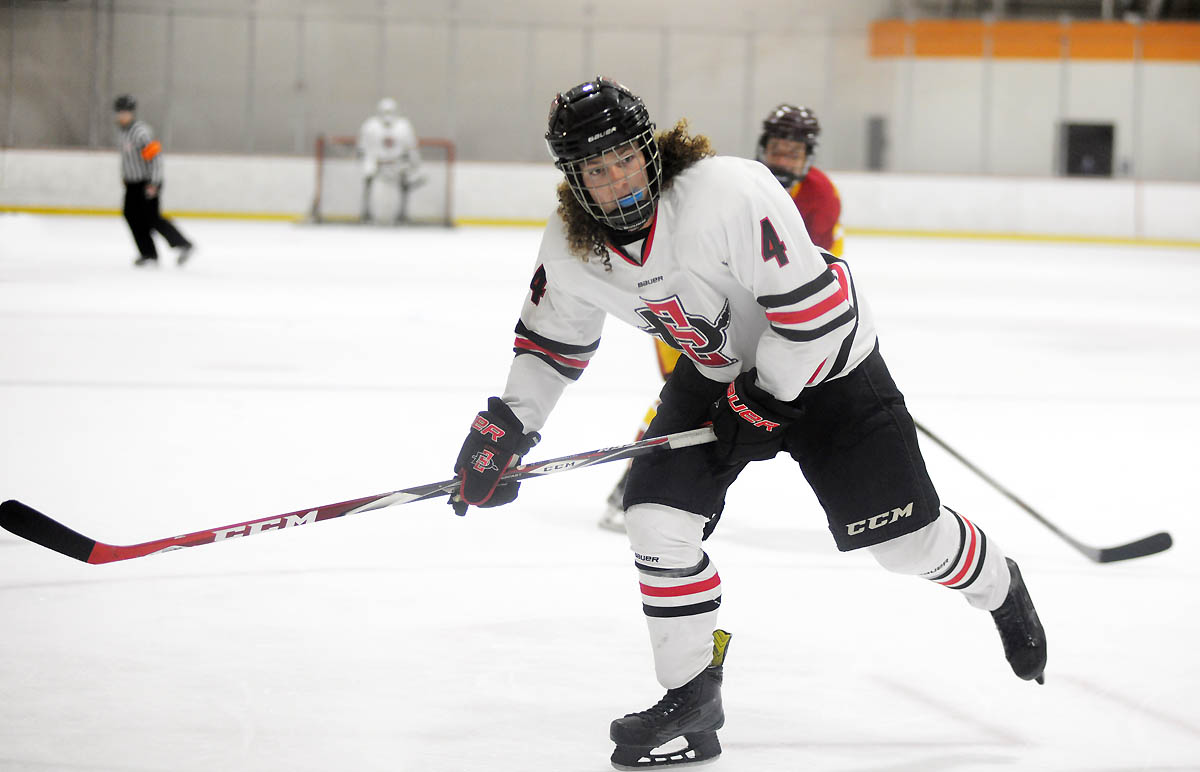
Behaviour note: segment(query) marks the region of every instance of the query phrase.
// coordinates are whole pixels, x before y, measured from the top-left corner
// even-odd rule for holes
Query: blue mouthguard
[[[624,197],[620,198],[617,202],[619,206],[624,207],[630,206],[642,202],[646,200],[647,194],[645,190],[638,190]]]

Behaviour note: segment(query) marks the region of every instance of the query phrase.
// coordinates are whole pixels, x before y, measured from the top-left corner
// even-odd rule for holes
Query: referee
[[[160,142],[154,139],[152,131],[148,124],[135,118],[136,102],[130,95],[120,95],[114,102],[121,159],[121,170],[125,188],[123,213],[139,251],[139,256],[133,264],[138,267],[158,265],[158,255],[152,236],[152,231],[158,231],[172,248],[178,249],[177,265],[185,265],[194,247],[160,211],[160,195],[163,183],[162,150]]]

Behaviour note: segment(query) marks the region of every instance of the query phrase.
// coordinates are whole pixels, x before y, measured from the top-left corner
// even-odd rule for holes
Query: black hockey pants
[[[792,404],[805,412],[789,429],[782,447],[796,461],[828,517],[828,525],[839,550],[846,551],[871,546],[920,529],[937,518],[941,506],[918,447],[915,425],[877,347],[873,353],[843,377],[805,389]],[[704,535],[711,533],[724,507],[725,494],[745,465],[725,466],[716,461],[709,444],[638,457],[632,463],[624,497],[625,508],[640,503],[655,503],[697,514],[710,519]],[[645,436],[653,437],[696,428],[711,418],[712,404],[725,393],[726,384],[704,378],[690,361],[682,357],[660,394],[661,405]],[[780,485],[779,507],[794,506],[786,494],[786,484]]]

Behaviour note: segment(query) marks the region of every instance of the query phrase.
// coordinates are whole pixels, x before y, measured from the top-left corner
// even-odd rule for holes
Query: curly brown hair
[[[558,206],[557,213],[565,223],[569,251],[586,263],[593,255],[600,257],[607,270],[611,270],[607,248],[608,235],[604,227],[588,213],[578,201],[564,179],[557,189]],[[671,130],[657,133],[656,138],[662,163],[662,175],[661,192],[665,193],[679,174],[697,161],[715,154],[709,139],[703,135],[690,136],[686,119],[681,119]]]

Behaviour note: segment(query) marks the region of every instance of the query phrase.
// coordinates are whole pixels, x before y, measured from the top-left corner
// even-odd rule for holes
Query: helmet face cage
[[[794,170],[768,166],[784,187],[790,187],[796,182],[804,179],[812,165],[820,131],[820,125],[814,113],[807,107],[798,107],[787,104],[781,104],[763,121],[763,131],[758,142],[757,159],[766,165],[766,150],[768,142],[772,137],[805,143],[806,148],[805,161],[798,175]]]
[[[662,164],[652,127],[630,140],[577,160],[561,161],[556,164],[564,173],[572,193],[588,214],[603,225],[618,231],[636,231],[646,226],[652,218],[661,187]],[[594,188],[601,201],[615,202],[616,206],[609,211],[599,204],[585,181],[585,176],[591,167],[615,164],[629,150],[640,152],[643,166],[641,170],[629,173],[629,187],[620,191],[612,190],[613,182]]]
[[[621,84],[608,78],[598,77],[557,96],[551,106],[545,139],[556,166],[563,171],[572,193],[588,214],[605,226],[622,231],[636,230],[644,226],[652,217],[661,186],[661,160],[654,134],[654,125],[642,100]],[[640,152],[644,163],[645,184],[613,196],[600,195],[601,201],[618,203],[614,211],[606,212],[589,191],[584,181],[583,167],[590,162],[592,166],[614,164],[620,156],[616,151],[631,147]],[[630,183],[638,182],[630,176]]]

